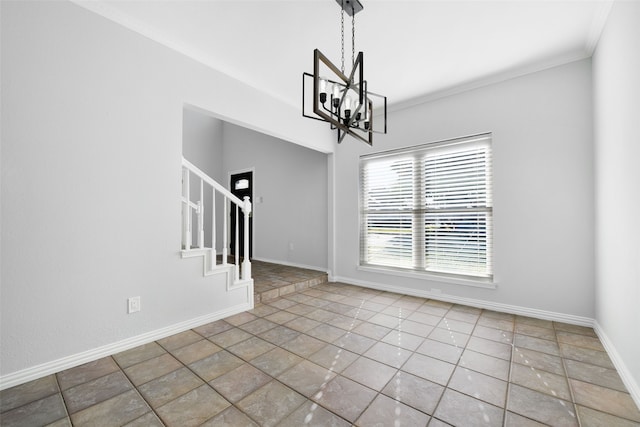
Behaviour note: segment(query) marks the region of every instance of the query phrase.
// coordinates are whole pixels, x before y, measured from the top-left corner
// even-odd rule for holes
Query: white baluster
[[[183,241],[182,243],[185,250],[189,250],[191,247],[191,209],[189,204],[190,202],[190,186],[189,182],[190,176],[190,172],[187,168],[183,168],[183,178],[182,182],[183,190],[182,189],[183,197],[183,218],[182,237]]]
[[[203,186],[204,184],[202,179],[200,179],[200,190],[197,213],[198,225],[198,244],[200,249],[204,249],[204,197]]]
[[[225,265],[228,263],[228,236],[229,232],[228,227],[228,220],[229,212],[228,210],[230,201],[229,203],[225,196],[223,205],[224,209],[223,210],[223,239],[222,260],[222,264]]]
[[[249,223],[250,219],[250,215],[252,210],[252,205],[250,200],[248,196],[244,196],[244,205],[243,209],[244,217],[244,258],[242,264],[242,280],[249,280],[251,277],[250,246],[250,241],[249,237],[250,231]]]
[[[216,193],[215,188],[212,187],[212,225],[211,223],[212,230],[211,234],[212,234],[211,242],[212,240],[211,246],[212,250],[211,251],[212,261],[210,265],[214,267],[217,263],[216,246]]]
[[[239,251],[239,209],[238,205],[235,205],[235,237],[234,241],[235,243],[234,254],[235,272],[236,272],[235,276],[235,280],[239,280],[240,276],[239,265],[240,267],[239,260],[240,256]]]

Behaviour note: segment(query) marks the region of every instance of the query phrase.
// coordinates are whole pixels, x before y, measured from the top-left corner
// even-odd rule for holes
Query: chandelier
[[[342,60],[340,69],[330,62],[328,58],[317,49],[314,50],[314,65],[313,74],[303,73],[303,116],[330,123],[332,129],[337,129],[337,142],[341,143],[346,135],[350,135],[370,145],[373,145],[373,133],[387,133],[387,97],[369,92],[364,75],[363,52],[355,53],[355,15],[364,9],[359,0],[335,0],[341,6],[341,48]],[[352,17],[352,68],[348,77],[345,73],[344,30],[344,16],[345,12]],[[311,98],[311,106],[307,105]]]

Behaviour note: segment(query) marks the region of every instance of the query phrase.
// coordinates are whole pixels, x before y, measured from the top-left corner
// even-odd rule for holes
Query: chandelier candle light
[[[337,140],[340,144],[346,135],[350,135],[370,145],[373,145],[373,133],[386,133],[387,103],[386,97],[368,91],[363,68],[363,52],[355,53],[355,15],[364,9],[359,0],[335,0],[341,6],[341,41],[342,65],[341,69],[331,63],[325,55],[317,49],[314,50],[314,67],[313,74],[303,73],[303,116],[330,123],[332,129],[337,129]],[[344,12],[352,17],[352,69],[349,77],[345,74],[344,63]],[[313,81],[312,106],[313,115],[307,113],[305,95],[307,87],[304,82],[310,79]]]

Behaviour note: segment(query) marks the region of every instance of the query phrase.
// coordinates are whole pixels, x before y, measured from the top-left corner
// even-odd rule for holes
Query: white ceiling
[[[364,51],[366,79],[370,90],[387,96],[390,105],[406,104],[461,88],[471,87],[591,56],[611,6],[611,0],[507,0],[497,1],[475,0],[464,1],[450,0],[361,0],[364,10],[356,15],[356,51]],[[202,0],[194,1],[140,0],[136,1],[108,0],[87,1],[75,0],[79,4],[192,57],[293,105],[300,106],[302,71],[313,72],[313,49],[318,48],[335,64],[340,65],[340,8],[335,0]],[[345,52],[347,65],[351,57],[351,18],[345,14]]]

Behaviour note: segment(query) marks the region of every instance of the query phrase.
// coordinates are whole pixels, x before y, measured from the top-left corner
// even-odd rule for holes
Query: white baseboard
[[[637,380],[632,375],[611,341],[602,328],[596,320],[594,326],[595,331],[612,361],[617,371],[630,394],[636,404],[640,409],[640,385]]]
[[[145,344],[230,316],[253,308],[252,298],[249,302],[243,303],[218,312],[212,313],[136,336],[83,352],[8,374],[0,377],[0,391],[21,384],[68,369]]]
[[[336,276],[332,276],[330,281],[337,282],[408,295],[432,299],[502,312],[560,322],[583,326],[594,327],[594,320],[588,317],[578,316],[506,304],[484,300],[480,300],[462,297],[441,293],[434,293],[429,291],[403,287]]]
[[[302,264],[288,262],[288,261],[275,260],[264,258],[253,257],[252,260],[281,265],[306,269],[327,273],[327,270],[324,268]]]

